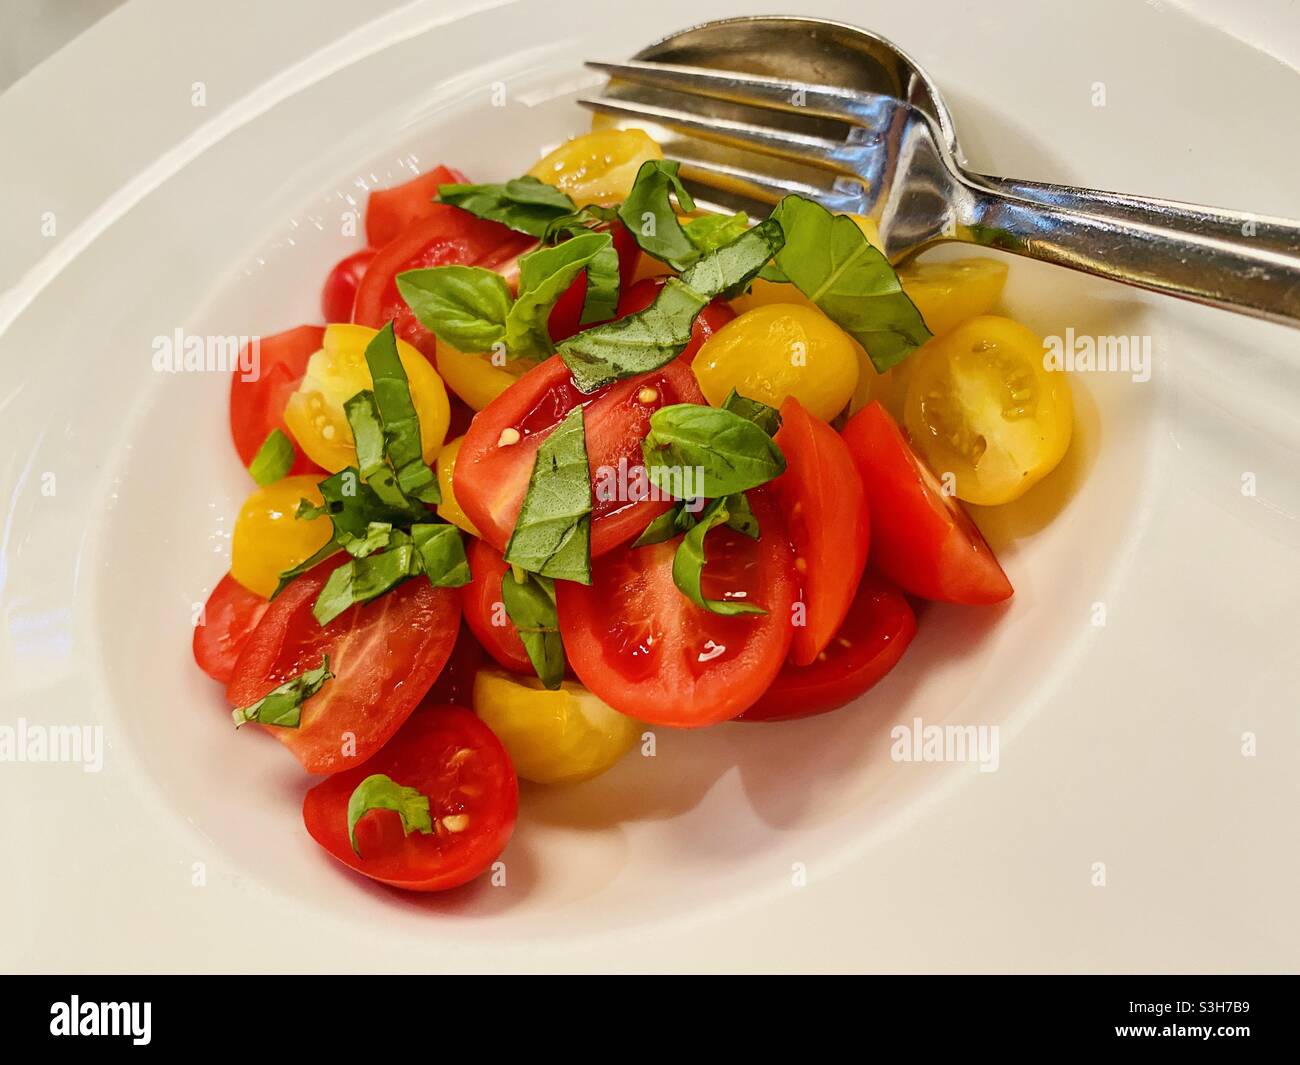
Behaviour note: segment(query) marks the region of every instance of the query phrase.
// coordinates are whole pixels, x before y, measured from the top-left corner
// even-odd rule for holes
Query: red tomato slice
[[[375,249],[389,242],[410,225],[431,215],[434,197],[438,194],[438,185],[464,183],[468,180],[459,171],[438,165],[432,170],[393,188],[375,190],[370,193],[365,216],[367,243]],[[336,321],[327,316],[327,321]]]
[[[321,307],[324,320],[328,323],[350,323],[357,290],[366,271],[376,254],[374,249],[366,248],[342,259],[333,267],[324,284],[321,297]]]
[[[272,430],[278,428],[294,443],[295,459],[290,475],[324,472],[302,452],[285,425],[283,415],[288,399],[300,383],[311,355],[321,348],[324,332],[321,326],[301,326],[260,340],[258,350],[258,372],[252,380],[245,380],[238,367],[232,375],[230,398],[230,424],[233,441],[242,463],[248,467]]]
[[[358,873],[397,888],[425,892],[445,890],[467,883],[489,868],[508,843],[517,817],[518,785],[507,752],[492,732],[469,710],[448,705],[416,714],[373,759],[314,786],[304,798],[303,815],[308,832],[330,855]],[[405,834],[397,812],[379,809],[367,812],[357,823],[355,834],[361,856],[353,851],[348,835],[348,802],[354,789],[371,774],[384,774],[400,785],[416,788],[428,798],[434,832]]]
[[[787,664],[764,695],[738,718],[742,721],[779,721],[817,715],[842,707],[870,689],[895,666],[917,631],[916,618],[904,595],[870,570],[864,576],[842,626],[829,645],[812,664],[804,667]]]
[[[195,626],[192,645],[195,661],[204,672],[222,684],[228,683],[241,650],[268,607],[268,601],[248,590],[227,573],[217,584],[204,606],[202,622]]]
[[[736,316],[728,303],[719,297],[707,305],[696,318],[692,330],[691,341],[679,357],[689,364],[705,341]],[[666,277],[644,278],[626,290],[620,300],[616,317],[621,318],[644,309],[651,304],[666,281]]]
[[[448,661],[417,709],[417,713],[430,708],[449,705],[470,708],[473,704],[472,697],[475,678],[485,659],[483,649],[469,628],[462,624]]]
[[[787,471],[772,483],[794,546],[806,612],[803,625],[796,625],[791,654],[794,665],[810,665],[831,640],[847,613],[866,564],[871,525],[864,491],[850,452],[841,437],[825,422],[811,414],[792,396],[781,405],[782,426],[774,439],[787,459]]]
[[[463,441],[455,467],[453,491],[462,508],[489,544],[503,553],[516,521],[541,442],[572,408],[585,402],[584,423],[593,490],[592,554],[594,558],[636,537],[670,502],[642,497],[638,471],[645,470],[640,445],[649,429],[649,417],[660,407],[677,403],[704,403],[692,370],[678,359],[653,372],[617,383],[589,398],[577,390],[562,359],[555,355],[528,372],[477,415]],[[506,429],[518,433],[517,443],[501,444]]]
[[[1013,595],[1013,589],[990,547],[956,500],[944,494],[938,481],[908,445],[901,431],[879,402],[873,402],[848,421],[843,434],[863,481],[872,518],[871,556],[874,567],[904,590],[929,599],[976,605],[996,603]]]
[[[438,677],[451,652],[459,626],[459,600],[452,590],[433,588],[426,578],[413,578],[367,604],[352,607],[323,627],[310,612],[321,589],[340,559],[328,560],[297,579],[274,600],[240,653],[226,696],[234,707],[249,706],[286,681],[320,665],[326,654],[335,676],[303,704],[300,728],[268,727],[311,773],[337,773],[367,760],[397,731]]]
[[[587,278],[584,270],[554,305],[548,320],[548,331],[553,341],[559,342],[597,323],[581,324],[581,312],[586,298]],[[614,246],[619,259],[620,287],[626,291],[630,279],[634,276],[640,254],[640,249],[631,233],[621,221],[614,221],[608,228],[612,233]],[[615,317],[622,317],[625,313],[620,305]]]
[[[626,547],[594,562],[592,586],[556,581],[559,622],[570,664],[583,684],[614,709],[645,722],[676,727],[701,727],[733,718],[756,702],[777,676],[792,639],[791,609],[796,597],[793,561],[777,505],[762,489],[748,494],[763,535],[757,542],[723,526],[708,533],[703,591],[711,599],[740,599],[759,604],[767,615],[720,616],[696,606],[674,585],[671,572],[678,539],[639,548]]]
[[[473,580],[459,589],[464,620],[485,650],[506,670],[529,675],[535,672],[517,630],[506,614],[502,605],[502,583],[510,569],[500,553],[478,538],[472,538],[467,551],[467,556]]]
[[[379,329],[392,319],[398,337],[411,343],[432,360],[436,350],[433,336],[417,320],[398,292],[395,277],[403,271],[451,264],[476,265],[493,268],[515,257],[534,243],[533,238],[512,231],[500,223],[479,218],[458,208],[444,204],[431,204],[428,215],[403,230],[377,252],[358,288],[352,315],[352,322]]]

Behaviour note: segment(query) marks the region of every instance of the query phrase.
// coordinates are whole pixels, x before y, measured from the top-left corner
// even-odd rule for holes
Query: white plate
[[[1296,612],[1300,599],[1297,335],[1016,260],[1006,305],[1042,333],[1149,335],[1156,355],[1149,383],[1110,373],[1076,376],[1081,436],[1065,467],[1011,511],[980,514],[1018,590],[1005,611],[929,608],[903,665],[858,708],[807,722],[658,735],[657,751],[580,788],[525,790],[505,882],[417,900],[360,883],[317,851],[299,822],[304,778],[276,743],[229,729],[219,695],[190,662],[190,614],[227,566],[229,525],[249,483],[227,441],[225,375],[153,373],[152,341],[167,334],[265,334],[312,319],[327,266],[352,246],[339,218],[371,188],[443,159],[485,179],[509,177],[586,121],[572,101],[584,57],[620,56],[701,18],[748,12],[739,4],[416,3],[318,3],[168,3],[134,0],[0,98],[6,193],[0,224],[0,346],[4,522],[0,540],[0,724],[102,725],[108,750],[98,774],[73,765],[0,764],[0,897],[8,914],[0,966],[21,969],[1281,969],[1300,960]],[[950,92],[966,149],[977,168],[1300,216],[1294,121],[1297,73],[1163,3],[953,7],[852,2],[815,7],[815,13],[880,30],[920,57]],[[999,770],[891,760],[890,728],[912,720],[1001,726]]]

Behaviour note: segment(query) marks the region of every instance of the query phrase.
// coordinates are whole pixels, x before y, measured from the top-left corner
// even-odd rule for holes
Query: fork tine
[[[787,194],[797,194],[820,203],[829,210],[840,213],[853,213],[863,210],[863,196],[792,180],[777,179],[750,169],[701,158],[686,151],[677,150],[672,156],[681,163],[681,177],[690,183],[702,185],[772,206]]]
[[[643,119],[683,133],[688,133],[713,142],[788,159],[846,174],[853,174],[862,158],[862,146],[794,132],[781,131],[745,122],[722,118],[706,118],[683,110],[647,103],[608,99],[580,99],[581,105],[597,112],[619,118]]]

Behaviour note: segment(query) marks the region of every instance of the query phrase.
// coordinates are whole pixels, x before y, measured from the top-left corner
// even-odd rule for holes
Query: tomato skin
[[[781,721],[818,715],[843,707],[870,689],[897,664],[918,629],[915,614],[903,594],[870,570],[863,577],[844,622],[823,656],[804,667],[787,663],[763,696],[737,719],[746,722]]]
[[[558,343],[596,324],[592,322],[584,325],[581,321],[582,308],[586,298],[587,284],[586,272],[584,270],[554,304],[548,320],[548,331],[553,341]],[[631,233],[621,221],[616,220],[607,227],[597,227],[598,231],[607,229],[612,233],[613,243],[619,262],[620,289],[626,292],[637,267],[640,255],[640,249]],[[615,317],[623,317],[621,305]]]
[[[392,887],[421,892],[442,891],[465,884],[487,870],[500,855],[513,833],[518,807],[518,782],[506,751],[489,728],[467,709],[446,705],[417,713],[370,761],[329,778],[308,791],[303,804],[303,820],[312,838],[336,859],[354,871]],[[453,814],[469,818],[464,828],[452,833],[437,823],[435,833],[404,835],[398,814],[388,810],[367,811],[355,828],[360,857],[352,849],[347,832],[347,808],[350,795],[365,777],[382,773],[401,785],[417,788],[428,797],[434,822]],[[473,753],[456,764],[449,760],[465,749]]]
[[[228,573],[216,585],[205,604],[202,623],[195,626],[192,647],[195,660],[199,667],[213,679],[224,685],[229,682],[241,650],[269,605],[268,601],[248,590]]]
[[[310,611],[331,571],[346,560],[346,555],[330,558],[297,579],[275,598],[240,653],[226,695],[233,707],[247,707],[287,680],[320,666],[323,655],[329,655],[334,677],[303,704],[300,728],[268,727],[310,773],[328,774],[343,771],[369,758],[396,732],[437,679],[450,654],[459,628],[459,600],[452,590],[433,588],[425,578],[412,578],[369,603],[351,607],[328,624],[321,627]],[[344,732],[354,735],[355,751],[344,752]]]
[[[456,500],[489,545],[504,553],[519,512],[541,440],[576,406],[585,402],[584,421],[592,483],[617,487],[621,459],[630,473],[644,466],[640,445],[648,431],[650,415],[660,407],[676,403],[701,403],[703,398],[688,366],[678,360],[650,373],[622,381],[588,397],[578,391],[558,354],[531,369],[476,416],[458,453],[453,480]],[[671,505],[667,500],[603,498],[599,490],[593,491],[592,556],[599,556],[636,537],[658,515]],[[505,429],[517,430],[519,442],[503,446],[499,442]],[[652,401],[642,401],[645,389],[655,392]]]
[[[771,484],[780,503],[795,553],[806,611],[805,623],[796,627],[790,657],[796,666],[809,665],[826,648],[848,612],[866,564],[871,526],[864,490],[847,445],[827,423],[809,414],[793,395],[781,405],[782,426],[774,438],[788,463],[787,471]]]
[[[417,708],[417,713],[430,708],[447,705],[471,708],[473,704],[473,691],[477,674],[484,665],[486,656],[481,646],[467,625],[462,624],[449,657],[437,679]]]
[[[235,447],[244,466],[249,466],[272,430],[278,428],[294,443],[295,459],[289,475],[320,473],[324,472],[304,454],[285,425],[283,415],[289,397],[296,389],[304,374],[308,360],[321,346],[325,330],[319,326],[302,326],[271,336],[261,338],[258,347],[258,371],[255,379],[245,380],[237,367],[232,375],[229,412],[231,432]]]
[[[944,496],[936,479],[912,451],[895,422],[877,400],[867,405],[847,423],[842,434],[861,475],[872,517],[872,566],[906,591],[925,598],[971,605],[985,605],[1003,601],[1013,594],[1012,586],[978,529],[956,501]]]
[[[357,289],[376,253],[373,248],[366,248],[342,259],[332,268],[322,288],[321,303],[322,314],[327,324],[339,322],[350,322]]]
[[[534,670],[517,630],[507,617],[505,626],[494,624],[494,617],[505,617],[502,602],[502,582],[511,570],[499,552],[481,540],[476,538],[471,540],[467,550],[467,556],[473,578],[471,583],[459,589],[464,620],[479,642],[492,658],[506,670],[532,676]]]
[[[692,328],[691,339],[679,358],[688,364],[692,362],[702,345],[725,325],[737,316],[726,301],[719,297],[708,304],[696,318]],[[625,290],[620,300],[616,318],[621,318],[644,309],[650,305],[666,282],[666,277],[643,278]]]
[[[403,230],[377,252],[358,288],[352,314],[352,322],[378,329],[393,319],[396,335],[419,349],[432,361],[437,353],[434,336],[420,324],[398,292],[395,278],[403,271],[451,264],[476,265],[492,268],[515,257],[534,243],[533,238],[515,232],[497,222],[479,218],[459,208],[445,204],[431,204],[428,215]]]
[[[593,584],[589,587],[566,581],[555,582],[561,632],[572,669],[591,692],[617,711],[652,724],[686,728],[706,726],[736,717],[760,698],[779,672],[792,640],[791,610],[796,592],[793,560],[777,504],[767,492],[756,488],[748,496],[763,533],[757,543],[723,526],[708,533],[704,591],[710,598],[722,598],[726,592],[741,592],[768,611],[765,615],[718,616],[694,605],[672,583],[672,563],[680,538],[638,548],[626,547],[593,562]]]
[[[391,188],[374,190],[370,193],[365,214],[366,241],[374,249],[389,242],[414,223],[432,215],[433,200],[442,184],[466,183],[466,177],[459,171],[441,165],[400,185]],[[327,321],[335,321],[327,315]]]

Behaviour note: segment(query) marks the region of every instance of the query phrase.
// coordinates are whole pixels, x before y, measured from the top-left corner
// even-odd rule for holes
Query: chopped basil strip
[[[258,451],[248,469],[255,482],[260,485],[268,485],[286,476],[292,468],[295,456],[294,446],[284,432],[277,428],[272,430]]]
[[[514,230],[541,238],[555,219],[572,214],[575,210],[575,203],[560,190],[532,176],[524,176],[499,184],[447,184],[439,186],[438,201],[459,207],[477,216],[499,222]]]
[[[586,265],[586,288],[580,324],[585,325],[613,318],[616,312],[620,293],[620,266],[618,254],[611,236],[608,244],[598,250]]]
[[[726,525],[751,539],[756,540],[760,538],[761,530],[759,523],[751,508],[747,496],[743,493],[736,493],[725,497],[725,503],[728,514]]]
[[[367,344],[365,357],[372,380],[374,403],[382,422],[384,451],[396,477],[398,487],[404,495],[429,504],[442,502],[436,475],[424,460],[419,419],[410,393],[409,382],[398,353],[392,320]],[[363,479],[369,482],[362,462]]]
[[[406,533],[392,532],[388,548],[381,553],[351,559],[332,571],[312,608],[312,613],[322,626],[326,625],[352,606],[371,601],[420,571],[420,560],[410,537]]]
[[[751,399],[741,395],[733,388],[722,404],[722,409],[729,411],[752,422],[773,438],[781,427],[782,419],[778,410],[760,401]]]
[[[329,657],[325,655],[319,668],[305,672],[287,681],[250,706],[231,711],[235,726],[239,727],[248,722],[291,728],[299,728],[302,703],[317,692],[333,675],[329,669]]]
[[[469,584],[472,578],[459,529],[452,525],[442,523],[415,524],[411,528],[411,537],[419,559],[421,569],[434,587],[458,587]]]
[[[502,579],[502,601],[507,614],[517,630],[535,671],[545,687],[552,690],[559,688],[565,672],[566,658],[559,629],[553,580],[513,567]]]
[[[586,232],[556,245],[540,248],[519,258],[519,293],[506,318],[504,339],[511,357],[546,357],[553,349],[548,330],[548,318],[554,304],[584,270],[590,270],[595,263],[602,317],[612,317],[618,296],[618,262],[609,233]],[[591,294],[591,275],[589,271],[588,298]],[[610,263],[612,257],[612,287],[609,278]]]
[[[352,792],[347,806],[348,834],[353,851],[361,857],[355,834],[356,825],[367,812],[377,809],[391,810],[399,814],[405,835],[415,830],[427,835],[433,833],[434,829],[431,816],[429,799],[415,788],[400,785],[384,774],[374,774],[365,778]]]
[[[504,554],[505,560],[534,574],[591,584],[590,539],[592,495],[583,419],[583,407],[573,409],[540,444],[518,518]]]
[[[344,411],[353,434],[361,478],[386,505],[406,508],[410,504],[398,485],[396,477],[386,458],[384,429],[373,392],[363,391],[344,402]]]
[[[709,503],[694,526],[686,533],[675,553],[672,570],[674,584],[696,605],[719,615],[763,614],[767,612],[754,604],[728,600],[707,599],[702,592],[702,573],[706,561],[705,537],[712,528],[727,523],[731,516],[727,499],[721,498]]]
[[[680,271],[698,259],[701,251],[691,240],[682,225],[673,204],[673,196],[682,211],[688,213],[695,209],[694,201],[678,177],[679,162],[655,158],[642,164],[625,201],[618,209],[619,216],[643,251]]]
[[[688,221],[683,228],[687,237],[700,253],[708,253],[736,239],[749,228],[749,217],[742,211],[733,215],[707,215]]]
[[[769,219],[745,231],[732,241],[713,250],[683,272],[680,280],[697,291],[710,297],[737,295],[746,288],[770,260],[781,251],[786,241],[781,224]]]
[[[396,277],[397,290],[418,320],[440,340],[461,351],[470,352],[488,351],[504,339],[506,322],[512,301],[511,292],[504,278],[495,271],[479,267],[451,265],[402,272]]]
[[[657,410],[650,418],[650,430],[642,444],[645,467],[650,481],[662,489],[671,491],[673,482],[685,483],[685,470],[695,470],[693,482],[701,496],[714,500],[764,484],[784,472],[786,464],[783,454],[769,435],[757,425],[732,411],[692,404],[675,404]]]
[[[690,528],[694,523],[694,517],[686,508],[685,501],[675,504],[668,510],[654,519],[631,545],[635,548],[657,544],[671,539]]]
[[[902,288],[890,261],[870,243],[850,217],[833,215],[822,206],[795,194],[782,199],[772,214],[786,233],[786,243],[776,257],[776,264],[791,283],[865,348],[875,369],[882,374],[932,337],[919,312]]]
[[[598,225],[611,222],[618,218],[618,212],[614,208],[593,204],[579,209],[569,214],[560,216],[551,221],[542,236],[543,241],[552,242],[562,235],[576,235]]]
[[[359,538],[347,537],[343,544],[344,549],[355,558],[363,558],[388,547],[392,541],[394,531],[391,524],[375,522],[369,526],[365,537]]]

